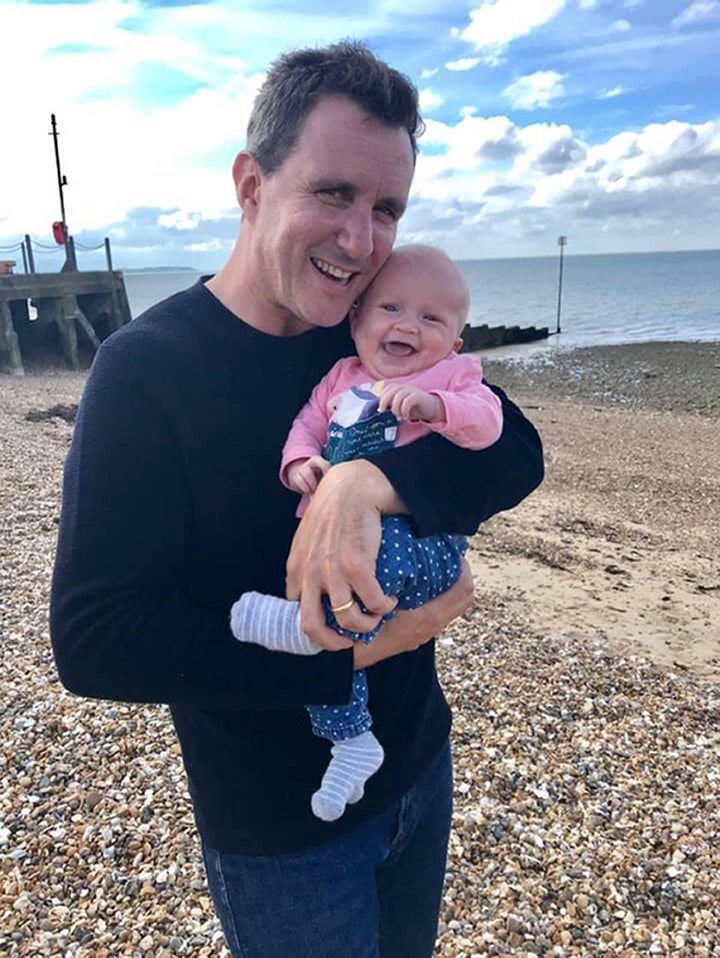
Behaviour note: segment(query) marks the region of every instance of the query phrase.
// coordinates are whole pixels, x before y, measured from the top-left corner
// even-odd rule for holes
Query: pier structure
[[[21,375],[28,369],[64,366],[72,370],[86,369],[102,340],[131,319],[130,311],[122,273],[114,270],[100,271],[67,270],[56,273],[41,273],[13,274],[11,261],[4,261],[4,267],[0,271],[0,372]]]

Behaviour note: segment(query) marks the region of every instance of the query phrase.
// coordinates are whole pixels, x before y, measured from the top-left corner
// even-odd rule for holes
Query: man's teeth
[[[328,262],[313,258],[312,261],[316,268],[324,274],[343,283],[347,283],[354,273],[339,268]]]

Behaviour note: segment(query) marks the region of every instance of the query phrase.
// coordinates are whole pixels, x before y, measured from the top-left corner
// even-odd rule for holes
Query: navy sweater
[[[156,306],[114,334],[97,352],[81,404],[65,471],[63,506],[51,600],[51,634],[59,676],[68,689],[80,695],[124,701],[169,704],[182,749],[198,826],[207,843],[220,850],[262,855],[290,851],[324,841],[386,808],[410,786],[444,742],[450,726],[450,714],[436,678],[433,643],[368,669],[374,730],[387,754],[382,770],[369,781],[365,798],[332,825],[315,819],[308,803],[327,763],[327,743],[312,735],[304,704],[347,702],[352,678],[351,651],[304,657],[272,652],[234,640],[229,627],[229,607],[246,590],[284,595],[285,563],[294,530],[297,498],[278,481],[280,452],[291,423],[313,387],[337,359],[354,351],[346,323],[294,337],[273,337],[252,328],[226,310],[201,282]],[[472,533],[483,519],[522,500],[542,479],[542,452],[537,433],[503,395],[505,427],[499,443],[480,453],[460,449],[436,435],[374,458],[410,509],[422,534],[440,531]]]

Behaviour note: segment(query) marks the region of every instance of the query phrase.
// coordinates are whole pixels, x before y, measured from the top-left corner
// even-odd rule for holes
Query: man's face
[[[290,336],[316,326],[329,327],[339,323],[389,255],[395,238],[398,220],[406,207],[414,166],[410,137],[404,128],[388,127],[368,117],[362,109],[345,97],[323,97],[307,118],[295,148],[279,169],[269,175],[258,173],[253,203],[243,206],[246,228],[251,230],[250,247],[255,269],[253,280],[253,308],[266,331]]]

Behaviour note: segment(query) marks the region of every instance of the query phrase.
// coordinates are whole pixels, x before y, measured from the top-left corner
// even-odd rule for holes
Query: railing
[[[113,270],[112,256],[109,237],[105,237],[102,243],[94,246],[87,246],[79,242],[72,236],[68,237],[67,243],[63,245],[59,244],[50,245],[42,243],[32,238],[29,234],[25,234],[24,239],[18,243],[6,246],[0,246],[0,259],[3,254],[21,251],[25,274],[33,274],[37,272],[35,264],[35,254],[44,255],[59,253],[63,254],[65,259],[62,270],[77,270],[77,249],[86,252],[93,252],[104,248],[107,267],[108,272]]]

